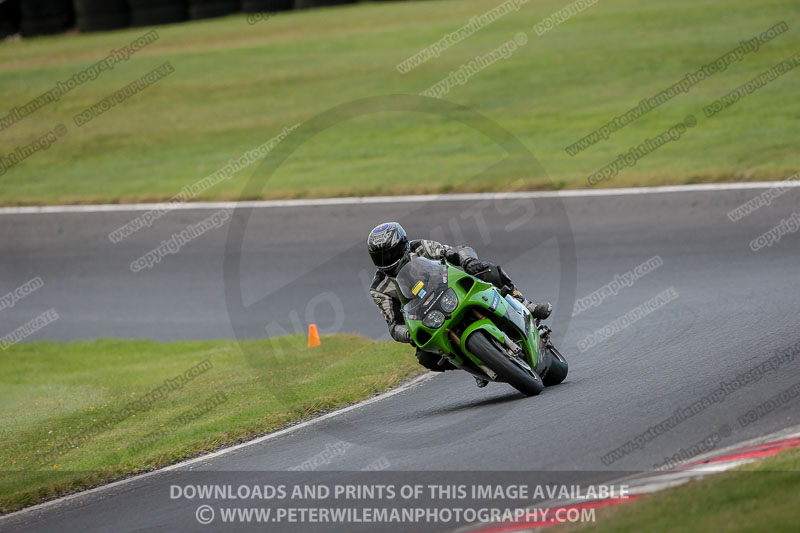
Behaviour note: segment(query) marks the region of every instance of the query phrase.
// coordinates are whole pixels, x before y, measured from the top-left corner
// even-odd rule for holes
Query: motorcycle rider
[[[368,253],[377,269],[369,290],[370,294],[387,323],[391,337],[396,341],[414,344],[409,331],[404,321],[401,302],[397,294],[394,279],[401,269],[414,257],[423,257],[433,260],[445,259],[453,265],[461,267],[465,272],[494,285],[499,288],[506,286],[513,290],[510,294],[528,308],[534,318],[544,320],[552,313],[552,306],[548,303],[534,304],[525,299],[502,268],[492,263],[479,260],[474,250],[467,246],[452,247],[432,240],[418,239],[409,241],[405,231],[398,222],[388,222],[376,226],[370,233],[367,240]],[[444,359],[438,354],[424,351],[418,348],[416,354],[419,363],[427,369],[438,372],[456,369],[453,365]],[[489,382],[476,378],[477,385],[482,388]]]

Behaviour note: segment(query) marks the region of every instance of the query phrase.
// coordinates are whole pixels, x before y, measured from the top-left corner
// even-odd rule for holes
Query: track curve
[[[750,369],[800,341],[797,324],[799,235],[787,233],[776,245],[753,252],[748,243],[781,222],[796,207],[800,190],[796,189],[735,223],[726,214],[761,192],[757,190],[698,191],[561,198],[569,217],[577,262],[576,297],[586,296],[656,255],[664,264],[577,316],[562,309],[551,324],[571,368],[566,382],[529,400],[503,384],[477,389],[468,375],[456,372],[436,377],[391,398],[188,468],[200,476],[232,471],[257,479],[257,472],[286,470],[340,438],[355,450],[335,458],[322,470],[355,471],[383,457],[395,473],[437,470],[506,470],[523,464],[528,470],[561,472],[561,478],[583,483],[618,478],[621,471],[646,470],[725,424],[732,430],[721,447],[800,423],[795,403],[789,403],[743,428],[736,417],[800,381],[800,365],[795,359],[690,417],[642,447],[610,462],[608,453]],[[32,337],[61,340],[106,336],[160,339],[230,338],[235,335],[225,308],[223,266],[226,231],[213,230],[146,272],[132,273],[128,264],[172,234],[209,215],[209,209],[176,211],[116,245],[105,235],[138,214],[129,212],[2,215],[0,233],[4,258],[1,275],[3,294],[38,274],[46,286],[3,312],[5,329],[12,330],[51,306],[63,317]],[[542,242],[520,254],[518,240],[504,238],[509,221],[501,217],[467,218],[474,202],[432,202],[425,216],[407,222],[402,217],[415,207],[406,203],[293,207],[253,210],[242,261],[242,290],[256,298],[278,294],[262,312],[240,325],[249,337],[264,336],[266,323],[293,331],[285,310],[337,286],[342,312],[314,315],[322,330],[352,331],[380,339],[386,328],[364,289],[370,275],[366,255],[339,253],[362,242],[366,231],[384,219],[400,219],[412,235],[457,239],[474,244],[480,256],[500,262],[532,298],[558,301],[560,276],[553,243]],[[1,528],[30,531],[196,529],[193,504],[169,500],[170,472],[1,520]],[[577,346],[591,334],[670,288],[677,297],[582,353]],[[475,420],[488,421],[481,427],[443,443],[436,428],[471,424]],[[545,198],[531,223],[532,227],[548,216]],[[449,220],[461,221],[454,232]],[[287,285],[304,289],[280,290]]]

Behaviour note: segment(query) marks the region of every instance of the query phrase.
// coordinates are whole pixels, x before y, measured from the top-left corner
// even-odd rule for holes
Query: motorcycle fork
[[[508,334],[504,334],[504,345],[511,353],[505,355],[521,359],[527,366],[528,362],[525,359],[522,348],[511,340]],[[474,314],[478,320],[489,319],[488,317],[476,308],[471,308]]]

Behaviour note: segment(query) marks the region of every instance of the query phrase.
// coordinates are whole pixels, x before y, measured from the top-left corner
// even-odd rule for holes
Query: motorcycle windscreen
[[[426,258],[416,257],[401,269],[396,278],[397,287],[400,292],[400,297],[405,305],[408,314],[422,314],[417,312],[422,306],[428,306],[435,300],[436,296],[448,288],[447,277],[447,267],[438,262],[433,261]]]
[[[525,338],[527,338],[530,331],[530,322],[527,318],[525,310],[519,302],[508,294],[505,299],[508,304],[505,315],[505,317],[513,323],[520,331]]]

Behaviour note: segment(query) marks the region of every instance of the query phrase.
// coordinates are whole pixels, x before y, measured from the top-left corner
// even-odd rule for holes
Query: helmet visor
[[[379,250],[369,252],[373,262],[378,269],[387,269],[397,264],[404,256],[408,245],[407,241],[404,239],[390,248]]]

